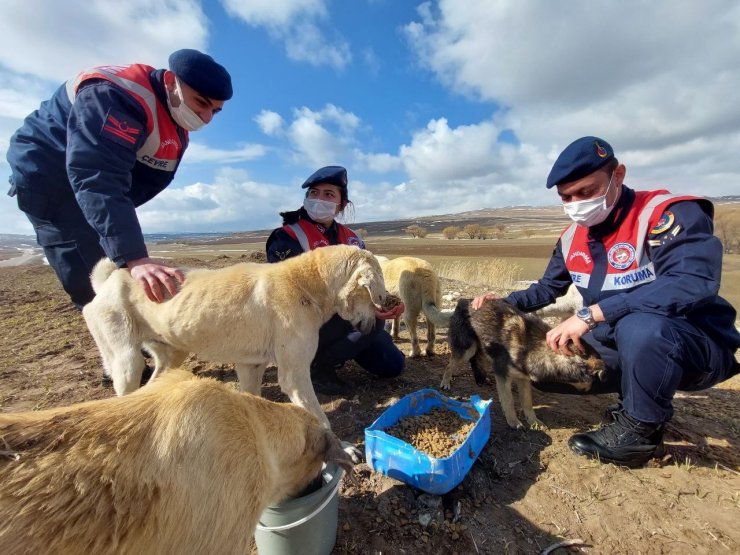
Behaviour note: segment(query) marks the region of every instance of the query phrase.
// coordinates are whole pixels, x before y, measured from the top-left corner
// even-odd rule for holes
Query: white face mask
[[[327,224],[332,222],[336,214],[337,204],[333,202],[319,199],[305,198],[303,205],[310,218],[317,222]]]
[[[181,127],[189,131],[196,131],[202,128],[206,123],[185,103],[184,96],[179,80],[175,76],[175,89],[174,94],[180,99],[179,106],[175,107],[172,106],[169,93],[167,95],[167,103],[171,114],[176,123]]]
[[[603,222],[608,216],[614,207],[615,203],[611,207],[607,207],[607,198],[614,174],[612,173],[605,193],[601,196],[591,199],[566,203],[563,204],[564,212],[576,223],[584,227],[591,227]]]

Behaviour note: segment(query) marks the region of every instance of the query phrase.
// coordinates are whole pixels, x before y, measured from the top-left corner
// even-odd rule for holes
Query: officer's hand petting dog
[[[554,328],[547,332],[546,337],[546,341],[549,348],[554,352],[569,356],[586,354],[585,348],[581,342],[581,337],[590,331],[590,326],[583,319],[576,315],[573,315],[559,324]],[[604,316],[597,304],[590,307],[592,316],[595,323],[604,321]]]
[[[162,302],[166,297],[164,290],[168,292],[170,296],[174,296],[178,290],[178,285],[183,283],[185,279],[185,275],[181,270],[167,266],[149,257],[130,261],[126,264],[130,270],[131,275],[144,289],[148,298],[154,302]]]

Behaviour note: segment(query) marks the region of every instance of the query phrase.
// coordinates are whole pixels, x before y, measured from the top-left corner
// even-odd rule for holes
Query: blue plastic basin
[[[461,482],[482,450],[490,435],[490,408],[491,400],[482,400],[477,396],[472,396],[470,402],[462,402],[451,399],[432,389],[423,389],[405,396],[382,413],[365,431],[366,460],[373,470],[404,482],[423,491],[434,494],[443,494],[451,490]],[[383,430],[393,426],[401,419],[405,417],[425,414],[437,407],[453,411],[465,419],[476,422],[464,443],[449,456],[439,459],[420,451],[398,438],[387,434]]]

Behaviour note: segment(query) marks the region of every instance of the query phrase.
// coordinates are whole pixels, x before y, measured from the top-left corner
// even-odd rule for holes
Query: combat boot
[[[594,431],[576,434],[570,438],[568,444],[575,453],[604,462],[633,468],[642,466],[655,456],[660,456],[664,450],[662,440],[664,428],[664,423],[647,423],[638,421],[627,414],[622,407],[612,413],[613,421]]]
[[[342,368],[344,364],[332,365],[316,365],[312,364],[310,372],[311,374],[311,379],[315,392],[327,395],[338,395],[347,396],[351,391],[351,386],[337,375],[337,370]]]

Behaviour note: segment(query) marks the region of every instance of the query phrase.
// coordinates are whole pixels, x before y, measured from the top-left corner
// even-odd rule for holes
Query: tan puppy
[[[524,415],[530,425],[540,425],[532,406],[531,384],[534,381],[569,383],[580,389],[589,389],[595,377],[604,377],[605,365],[593,348],[584,342],[587,354],[570,356],[555,353],[547,346],[545,338],[550,327],[543,321],[532,314],[526,314],[502,299],[487,300],[478,310],[471,310],[469,299],[460,299],[450,321],[448,339],[451,355],[440,386],[442,390],[449,389],[453,372],[465,363],[470,363],[477,384],[485,383],[487,368],[492,365],[499,399],[508,425],[513,428],[523,427],[516,414],[512,394],[512,383],[516,382]]]
[[[187,372],[174,370],[134,394],[36,412],[0,414],[0,554],[42,553],[147,554],[246,553],[261,512],[268,506],[295,495],[320,474],[323,461],[335,461],[351,473],[351,460],[342,450],[338,439],[311,414],[292,404],[271,402],[233,389],[213,379],[197,379]]]
[[[413,257],[399,257],[391,260],[385,259],[380,260],[386,286],[389,292],[399,296],[405,305],[405,309],[401,317],[395,318],[392,325],[392,335],[395,340],[399,339],[400,318],[402,317],[410,335],[411,343],[410,357],[419,357],[421,353],[417,331],[417,323],[420,313],[424,314],[427,326],[427,337],[426,354],[430,356],[434,355],[434,346],[437,326],[447,327],[451,314],[440,310],[441,302],[441,288],[438,277],[430,263],[422,259]]]
[[[179,366],[191,351],[207,361],[235,363],[241,390],[260,395],[263,373],[269,363],[277,363],[279,385],[291,401],[318,416],[328,429],[329,423],[318,402],[310,380],[309,367],[317,348],[319,327],[337,313],[365,334],[375,325],[375,310],[383,304],[386,294],[381,269],[372,254],[356,247],[341,245],[321,248],[275,264],[244,263],[217,270],[189,270],[178,294],[160,303],[151,302],[126,269],[117,270],[111,261],[104,259],[96,265],[91,277],[96,296],[83,310],[83,315],[101,353],[105,370],[111,376],[117,395],[124,395],[138,388],[144,363],[142,347],[156,360],[153,378],[168,368]]]

